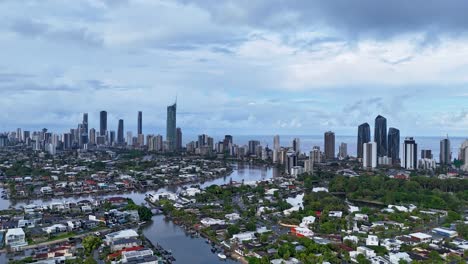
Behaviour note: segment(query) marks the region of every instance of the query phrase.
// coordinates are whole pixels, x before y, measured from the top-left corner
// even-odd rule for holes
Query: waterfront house
[[[240,242],[247,241],[255,239],[255,232],[245,232],[243,233],[235,234],[231,239],[232,241],[236,241]]]
[[[122,197],[113,197],[106,199],[106,202],[109,202],[111,205],[119,207],[124,206],[126,206],[128,204],[128,200],[126,198]]]
[[[107,245],[110,245],[115,241],[122,239],[138,238],[139,235],[138,234],[135,230],[129,229],[125,229],[127,230],[123,230],[108,234],[105,237],[105,241]]]
[[[141,240],[134,238],[130,238],[128,239],[120,239],[113,241],[110,247],[111,247],[111,251],[114,252],[122,250],[128,248],[136,247],[141,245]]]

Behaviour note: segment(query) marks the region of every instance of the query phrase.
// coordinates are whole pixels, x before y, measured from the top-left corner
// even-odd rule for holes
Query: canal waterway
[[[205,242],[204,238],[193,238],[185,234],[184,230],[170,221],[166,221],[162,215],[155,215],[151,223],[144,227],[143,231],[146,237],[154,244],[159,244],[167,250],[171,250],[175,258],[177,263],[207,264],[224,262],[231,263],[236,262],[233,260],[221,261],[216,254],[211,252],[211,246]],[[275,168],[270,167],[239,163],[234,165],[232,174],[223,177],[200,183],[187,184],[190,185],[199,184],[202,189],[212,185],[221,185],[229,183],[230,181],[243,182],[266,180],[280,175],[280,172]],[[145,198],[146,192],[129,192],[131,193],[96,195],[91,195],[76,197],[62,197],[50,199],[43,199],[27,201],[20,201],[0,200],[0,210],[8,209],[10,207],[20,208],[28,204],[47,204],[53,202],[77,202],[85,199],[90,200],[101,199],[118,196],[130,198],[137,204],[145,203]],[[181,190],[183,186],[170,186],[156,190],[158,192],[163,192],[167,191],[176,192]],[[0,256],[0,263],[4,257]]]

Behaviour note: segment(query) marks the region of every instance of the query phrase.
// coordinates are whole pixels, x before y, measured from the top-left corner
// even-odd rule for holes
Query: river
[[[211,246],[205,243],[203,238],[192,238],[186,235],[183,229],[169,221],[165,221],[163,215],[158,215],[153,217],[152,223],[144,227],[143,231],[146,237],[154,244],[159,244],[168,250],[172,250],[177,263],[205,264],[226,262],[231,263],[236,262],[232,260],[222,261],[218,259],[217,255],[210,252]],[[203,188],[213,185],[220,185],[228,183],[231,181],[244,182],[264,180],[279,176],[279,171],[275,168],[246,164],[236,164],[233,171],[230,175],[220,178],[204,182],[199,184]],[[0,209],[6,209],[12,206],[18,208],[25,205],[33,203],[38,204],[56,202],[76,202],[85,199],[91,200],[94,199],[100,199],[108,197],[119,196],[130,198],[137,204],[145,203],[145,196],[146,192],[130,192],[132,193],[81,196],[79,197],[62,197],[43,200],[43,199],[28,201],[21,201],[17,202],[6,200],[0,200]],[[181,186],[169,186],[156,191],[170,191],[175,192],[181,189]],[[4,257],[0,256],[0,263]]]

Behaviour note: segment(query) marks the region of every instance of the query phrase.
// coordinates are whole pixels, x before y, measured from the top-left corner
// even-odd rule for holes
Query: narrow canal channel
[[[203,238],[193,238],[185,234],[184,230],[170,221],[166,221],[162,215],[153,216],[153,221],[143,228],[143,232],[148,239],[154,244],[159,244],[167,250],[171,250],[175,258],[177,263],[207,264],[214,263],[234,263],[234,260],[221,261],[216,254],[211,252],[211,246],[207,244]],[[243,180],[244,182],[264,180],[279,176],[279,171],[275,168],[246,164],[236,164],[233,171],[230,175],[198,184],[203,188],[213,185],[220,185],[229,183],[231,181],[241,182]],[[11,206],[18,208],[31,203],[38,204],[57,202],[66,202],[64,201],[76,202],[85,199],[101,199],[114,196],[120,196],[130,198],[137,204],[145,203],[145,193],[141,192],[132,192],[121,194],[110,194],[94,196],[69,197],[57,198],[45,200],[38,200],[13,202],[8,200],[0,200],[0,209],[7,209]],[[172,186],[160,189],[157,191],[171,191],[176,192],[182,188],[179,186]],[[0,263],[4,263],[5,256],[0,256]]]

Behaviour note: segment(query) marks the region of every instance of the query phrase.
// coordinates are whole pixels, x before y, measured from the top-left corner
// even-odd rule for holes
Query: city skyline
[[[238,134],[246,130],[253,134],[309,134],[312,129],[316,135],[331,129],[337,134],[352,135],[356,127],[372,113],[379,113],[393,122],[404,135],[463,136],[467,134],[468,114],[465,106],[468,93],[465,71],[468,60],[465,14],[461,12],[468,4],[439,2],[426,5],[420,1],[383,3],[364,1],[357,5],[350,5],[344,1],[316,3],[301,0],[287,6],[281,1],[218,3],[224,8],[214,9],[208,2],[176,1],[122,1],[118,5],[108,1],[78,1],[66,4],[49,1],[32,1],[28,6],[14,0],[1,1],[0,12],[4,18],[0,48],[8,51],[0,64],[0,86],[5,93],[0,100],[0,131],[11,130],[21,127],[31,129],[43,125],[56,131],[70,126],[70,120],[78,120],[80,112],[94,113],[106,108],[110,120],[118,119],[131,120],[137,111],[145,111],[145,124],[154,131],[165,128],[165,106],[179,93],[180,112],[178,123],[186,132],[203,130],[207,133]],[[346,16],[337,15],[337,10],[349,10]],[[273,6],[281,7],[285,12],[273,12]],[[133,121],[127,125],[135,132]],[[89,123],[95,124],[95,117],[90,118]]]
[[[0,63],[0,183],[0,264],[42,264],[46,263],[101,264],[241,263],[246,264],[285,263],[376,263],[383,264],[468,263],[468,21],[466,0],[435,1],[315,0],[0,0],[0,48],[2,56]]]

